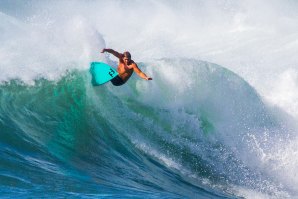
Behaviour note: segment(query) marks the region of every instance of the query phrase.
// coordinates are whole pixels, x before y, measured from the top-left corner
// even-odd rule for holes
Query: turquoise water
[[[209,198],[297,198],[298,194],[296,177],[298,160],[296,156],[297,152],[298,84],[297,77],[297,3],[291,0],[266,2],[254,0],[250,1],[133,1],[16,1],[0,0],[0,177],[0,198]],[[100,86],[91,86],[90,62],[104,62],[116,68],[118,62],[114,57],[99,52],[106,47],[122,52],[129,50],[140,69],[154,80],[146,81],[134,74],[124,86],[116,87],[110,83]]]
[[[118,88],[109,85],[94,87],[90,83],[91,77],[88,71],[71,71],[57,81],[50,81],[43,79],[36,80],[34,85],[26,85],[14,79],[1,85],[1,186],[3,196],[41,196],[45,194],[49,197],[75,197],[164,198],[234,198],[238,196],[233,191],[235,186],[242,186],[275,195],[271,188],[280,189],[280,184],[267,180],[271,178],[265,173],[251,169],[243,157],[238,157],[243,147],[249,147],[247,135],[252,128],[260,134],[267,130],[279,128],[278,123],[269,113],[257,94],[246,82],[233,73],[217,65],[194,60],[158,60],[159,71],[185,63],[184,70],[192,74],[192,78],[184,81],[191,81],[179,85],[189,87],[179,94],[179,87],[169,87],[170,81],[155,73],[155,83],[153,84],[134,78],[124,87]],[[146,67],[146,63],[139,63],[140,67]],[[221,129],[224,122],[226,127]]]

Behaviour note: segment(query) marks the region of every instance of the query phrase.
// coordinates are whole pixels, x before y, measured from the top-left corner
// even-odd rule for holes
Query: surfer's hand
[[[148,80],[152,80],[152,78],[150,77],[148,78],[146,79]]]
[[[102,49],[101,53],[104,53],[105,51],[105,49]]]

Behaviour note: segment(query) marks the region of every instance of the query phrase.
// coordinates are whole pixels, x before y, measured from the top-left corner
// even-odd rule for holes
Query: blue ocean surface
[[[298,48],[294,24],[298,21],[292,9],[297,5],[292,1],[277,1],[268,8],[269,13],[257,12],[267,4],[257,1],[246,2],[232,1],[218,2],[190,1],[170,3],[173,1],[108,1],[19,1],[0,0],[0,157],[0,198],[193,198],[197,199],[226,198],[298,198],[297,179],[294,174],[297,170],[297,129],[298,107],[296,103],[297,79],[297,60],[292,56]],[[121,52],[129,48],[140,69],[154,80],[146,81],[134,74],[124,86],[116,87],[109,83],[94,87],[91,83],[89,68],[91,62],[98,61],[117,67],[117,60],[111,55],[99,53],[103,47],[115,48]],[[274,21],[274,28],[265,26],[270,18],[284,16],[283,21]],[[281,45],[279,49],[272,49],[273,45]],[[288,59],[281,62],[281,56]],[[179,10],[180,16],[174,15]],[[134,12],[126,13],[133,8]]]

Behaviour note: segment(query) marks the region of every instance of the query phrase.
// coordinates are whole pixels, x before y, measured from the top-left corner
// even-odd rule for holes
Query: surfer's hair
[[[123,54],[125,58],[126,57],[130,59],[131,59],[131,54],[127,51],[126,50]]]

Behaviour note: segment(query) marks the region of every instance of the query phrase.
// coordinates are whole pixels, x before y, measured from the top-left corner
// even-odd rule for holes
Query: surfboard
[[[92,76],[92,80],[91,82],[93,86],[96,86],[104,84],[108,82],[112,79],[118,75],[118,72],[113,68],[107,64],[102,62],[92,62],[90,65],[90,72]]]

